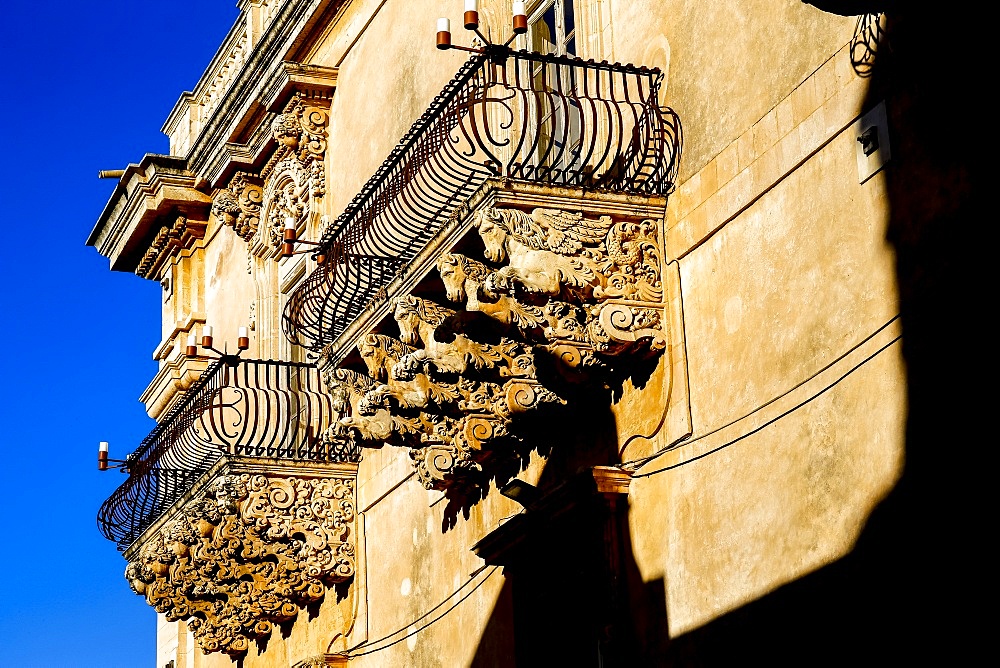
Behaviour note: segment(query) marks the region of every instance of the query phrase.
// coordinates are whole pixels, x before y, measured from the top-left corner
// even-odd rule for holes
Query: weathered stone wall
[[[882,174],[858,184],[852,123],[861,112],[868,84],[851,70],[847,47],[855,19],[832,16],[800,2],[613,1],[577,3],[583,56],[657,66],[667,70],[665,99],[682,117],[685,139],[680,183],[664,219],[666,261],[677,262],[687,378],[661,364],[638,388],[631,379],[604,419],[626,462],[673,448],[639,469],[628,496],[632,567],[646,583],[662,581],[660,606],[667,612],[650,634],[680,636],[848,554],[873,508],[897,482],[903,461],[904,371],[899,351],[894,256],[885,240],[887,199]],[[319,609],[306,611],[247,654],[243,667],[286,666],[386,637],[401,641],[372,655],[354,649],[351,666],[415,666],[510,665],[502,638],[514,639],[514,616],[501,571],[476,573],[484,563],[469,549],[522,508],[492,489],[484,500],[456,509],[439,493],[419,486],[403,448],[367,449],[358,473],[359,559],[352,619],[331,589]],[[309,52],[309,63],[340,68],[330,113],[325,214],[336,217],[459,66],[464,54],[433,49],[433,17],[452,16],[456,42],[466,43],[455,3],[360,0],[348,4]],[[244,240],[212,221],[204,252],[205,311],[219,341],[232,341],[256,297]],[[545,476],[548,463],[536,453],[521,478],[536,483]],[[195,656],[193,666],[211,668],[233,665],[228,656]],[[678,442],[677,411],[689,411],[691,439]],[[683,390],[685,406],[670,403]]]

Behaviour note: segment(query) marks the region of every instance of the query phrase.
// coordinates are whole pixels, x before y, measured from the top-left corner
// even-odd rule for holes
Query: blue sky
[[[159,339],[159,286],[130,274],[110,273],[107,260],[84,244],[115,184],[97,177],[98,170],[123,168],[147,152],[167,153],[168,141],[159,131],[182,90],[191,90],[237,16],[236,0],[98,0],[85,3],[53,1],[45,3],[5,3],[2,25],[0,85],[0,119],[8,152],[0,164],[0,215],[9,246],[0,264],[0,316],[5,318],[4,382],[0,386],[0,442],[5,457],[0,472],[0,509],[6,527],[0,558],[0,667],[155,668],[155,613],[129,589],[123,575],[125,560],[98,531],[95,516],[101,502],[125,479],[120,473],[96,471],[97,443],[107,439],[116,459],[130,452],[153,426],[138,398],[156,370],[151,354]]]

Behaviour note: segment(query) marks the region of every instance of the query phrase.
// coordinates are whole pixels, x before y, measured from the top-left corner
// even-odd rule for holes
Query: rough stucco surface
[[[700,460],[633,483],[631,520],[638,564],[646,578],[665,577],[671,635],[682,633],[848,553],[873,506],[890,490],[901,470],[904,380],[899,344],[890,347],[824,394],[753,435]],[[696,436],[729,424],[806,380],[897,315],[892,253],[885,241],[885,219],[879,212],[885,189],[878,177],[859,187],[855,178],[853,137],[844,133],[681,262],[694,431]],[[701,453],[743,434],[795,404],[786,401],[690,449]],[[832,380],[848,371],[853,358],[833,368]],[[808,388],[812,397],[830,382],[823,377]]]
[[[340,64],[339,82],[331,110],[331,139],[327,153],[331,162],[330,204],[333,215],[338,215],[379,166],[399,140],[424,111],[465,60],[465,54],[457,51],[443,52],[433,48],[433,16],[449,15],[450,5],[442,2],[431,5],[389,1],[385,3]]]
[[[685,143],[680,178],[683,182],[780,101],[851,37],[856,18],[827,14],[796,0],[748,0],[740,2],[697,2],[690,0],[642,0],[625,2],[617,0],[611,4],[614,33],[614,61],[646,63],[645,59],[658,60],[665,50],[669,57],[669,71],[663,101],[680,115],[685,128]]]
[[[215,329],[213,333],[220,349],[227,345],[232,353],[236,342],[238,327],[247,325],[249,320],[249,304],[256,300],[253,280],[247,270],[246,243],[228,230],[221,230],[206,248],[204,257],[205,275],[205,294],[206,310]],[[257,354],[251,349],[250,354]]]

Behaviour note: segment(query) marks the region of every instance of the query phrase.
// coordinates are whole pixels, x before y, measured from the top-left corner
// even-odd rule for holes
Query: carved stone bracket
[[[328,587],[351,579],[355,573],[355,465],[337,465],[289,470],[271,465],[241,472],[219,471],[206,486],[189,497],[146,533],[127,554],[129,561],[125,575],[133,590],[170,621],[185,620],[205,653],[224,652],[237,658],[247,651],[251,640],[267,638],[275,624],[294,619],[301,607],[321,599]]]
[[[311,214],[319,215],[319,203],[326,191],[324,160],[326,150],[329,100],[322,98],[307,98],[296,93],[271,123],[271,135],[278,147],[258,175],[238,171],[225,188],[217,192],[213,201],[212,211],[216,218],[234,229],[239,236],[249,243],[252,254],[262,258],[277,258],[280,249],[282,230],[289,219],[300,228]]]
[[[395,297],[391,303],[400,338],[372,333],[361,337],[357,347],[368,374],[346,369],[331,370],[323,377],[340,402],[340,416],[324,437],[330,441],[349,440],[371,448],[387,443],[408,448],[419,478],[426,487],[443,489],[480,471],[482,462],[504,443],[518,440],[518,423],[522,414],[567,402],[566,384],[603,383],[622,368],[621,358],[646,358],[661,353],[668,346],[658,222],[538,207],[530,211],[490,206],[474,211],[472,223],[485,245],[483,261],[455,253],[441,253],[435,264],[449,299],[464,306],[457,311],[409,294]],[[557,370],[561,383],[538,371],[542,362]]]
[[[197,221],[191,221],[183,215],[177,215],[172,224],[165,225],[158,231],[136,267],[135,272],[140,277],[153,279],[157,278],[161,266],[181,251],[192,247],[196,240],[204,238],[206,223]]]
[[[212,213],[215,217],[233,229],[244,241],[250,241],[254,236],[259,226],[263,193],[263,188],[259,178],[245,172],[237,172],[231,180],[227,188],[219,191],[213,200]]]

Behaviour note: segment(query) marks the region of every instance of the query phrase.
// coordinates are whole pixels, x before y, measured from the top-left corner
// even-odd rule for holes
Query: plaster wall
[[[904,373],[898,342],[891,345],[893,326],[816,378],[816,374],[895,316],[891,256],[884,243],[884,222],[877,214],[877,184],[864,189],[849,181],[854,168],[852,138],[839,139],[682,262],[693,419],[696,437],[712,434],[647,465],[646,471],[674,465],[678,468],[632,482],[632,534],[644,579],[665,576],[671,636],[681,633],[848,553],[870,512],[897,480],[903,465]],[[848,176],[823,201],[843,203],[831,211],[816,212],[811,195],[823,172],[835,185],[837,173]],[[791,394],[758,412],[758,408],[791,390]]]
[[[424,490],[412,475],[406,475],[400,485],[364,512],[368,609],[367,639],[371,642],[395,634],[388,640],[400,640],[396,644],[382,651],[352,659],[360,666],[373,667],[389,665],[450,666],[470,665],[479,643],[471,641],[482,636],[504,581],[501,573],[492,567],[477,573],[484,563],[468,549],[506,518],[520,511],[520,506],[495,493],[465,513],[449,507],[447,500],[438,492]],[[453,605],[454,609],[437,622],[416,634],[417,630]],[[397,457],[406,453],[390,450],[387,455]],[[436,614],[425,614],[443,602]]]
[[[206,324],[212,325],[216,348],[221,350],[228,345],[229,352],[235,352],[238,328],[249,324],[249,309],[256,297],[252,276],[248,271],[248,253],[246,243],[229,229],[220,229],[211,238],[204,251],[204,268],[206,315]],[[245,354],[249,357],[257,357],[256,337],[251,335],[251,348]],[[208,234],[212,234],[222,224],[213,219]],[[197,337],[200,343],[200,330]]]
[[[743,159],[748,175],[742,206],[712,205],[725,184],[702,182],[713,162],[684,186],[668,217],[668,244],[680,258],[694,437],[641,469],[666,471],[634,479],[630,493],[632,541],[644,580],[665,579],[669,633],[678,636],[849,553],[868,516],[901,475],[904,457],[905,379],[899,334],[894,255],[886,240],[888,202],[882,173],[859,185],[850,118],[860,112],[860,97],[850,94],[856,81],[843,77],[842,99],[834,93],[800,124],[782,131],[813,140],[816,150],[786,172],[774,164],[786,158],[763,151],[756,160],[749,145]],[[832,61],[799,87],[816,89],[840,63]],[[704,235],[683,235],[692,218],[707,216]],[[670,445],[661,442],[634,449],[642,455]],[[816,129],[815,114],[827,120]]]
[[[607,0],[586,5],[597,12],[589,48],[595,57],[658,66],[669,72],[665,102],[680,114],[686,131],[680,185],[665,221],[667,258],[679,262],[693,437],[677,444],[657,427],[671,376],[661,363],[642,387],[628,386],[614,410],[624,460],[678,446],[641,470],[678,467],[634,482],[629,495],[632,547],[643,580],[665,579],[668,633],[679,635],[847,554],[870,512],[901,475],[904,377],[893,318],[898,311],[891,250],[885,243],[887,198],[881,176],[858,185],[852,135],[844,130],[860,111],[860,84],[843,67],[854,19],[827,15],[803,3],[756,0],[719,4]],[[494,491],[465,513],[448,507],[440,492],[426,492],[412,476],[406,451],[388,447],[365,453],[358,479],[363,545],[359,580],[340,602],[332,591],[316,610],[305,611],[246,657],[244,668],[279,665],[398,633],[401,642],[373,655],[358,654],[350,665],[469,666],[497,606],[504,577],[497,571],[461,603],[461,587],[483,564],[469,548],[521,507]],[[311,55],[312,63],[340,67],[331,111],[326,210],[338,215],[461,64],[464,54],[433,49],[433,16],[455,15],[453,3],[414,4],[396,0],[352,1]],[[229,230],[210,231],[204,255],[205,309],[219,342],[232,342],[256,295],[245,243]],[[444,600],[455,610],[428,628],[407,627]],[[198,656],[196,667],[233,666],[226,656]],[[545,463],[536,457],[522,479],[538,480]],[[467,36],[456,25],[455,42]]]
[[[440,51],[434,48],[434,18],[454,15],[453,2],[412,3],[401,0],[387,0],[381,3],[371,2],[358,3],[356,25],[366,23],[354,40],[347,42],[334,34],[328,35],[329,43],[316,50],[320,64],[339,67],[337,89],[332,102],[328,155],[331,167],[328,199],[333,215],[339,214],[383,161],[398,141],[422,113],[464,62],[466,54],[458,51]],[[466,36],[457,24],[454,30],[456,44]]]
[[[677,111],[685,127],[685,143],[680,175],[681,182],[688,179],[814,72],[828,57],[850,39],[856,19],[825,13],[803,2],[779,0],[741,0],[737,2],[704,3],[691,0],[610,0],[607,4],[613,27],[613,53],[607,59],[669,68],[663,103]]]

